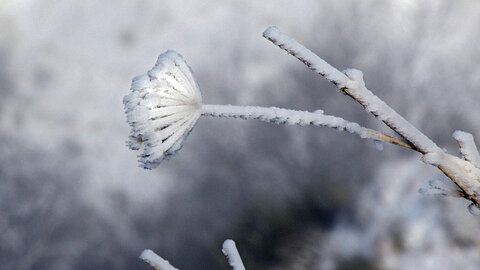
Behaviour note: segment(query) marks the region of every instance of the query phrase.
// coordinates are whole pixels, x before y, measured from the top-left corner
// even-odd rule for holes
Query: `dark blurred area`
[[[457,153],[451,134],[456,128],[480,135],[480,64],[480,32],[480,3],[473,1],[428,0],[424,1],[219,1],[26,1],[0,0],[0,269],[150,269],[138,257],[143,249],[151,249],[180,269],[230,269],[221,251],[221,243],[228,238],[235,240],[247,269],[478,269],[480,265],[480,221],[466,210],[467,203],[459,199],[420,196],[417,191],[428,179],[443,177],[433,168],[421,163],[416,153],[388,145],[379,152],[371,142],[347,133],[325,128],[284,126],[242,120],[201,118],[179,154],[150,172],[137,167],[136,153],[124,146],[129,130],[123,111],[122,97],[129,93],[131,78],[149,70],[160,53],[172,48],[183,55],[195,73],[202,89],[203,103],[272,106],[314,111],[319,109],[375,129],[389,131],[358,105],[298,61],[261,37],[262,30],[274,24],[339,69],[353,67],[364,71],[367,87],[449,152]]]

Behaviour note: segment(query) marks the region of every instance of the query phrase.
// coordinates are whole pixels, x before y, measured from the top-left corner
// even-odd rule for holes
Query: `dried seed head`
[[[140,166],[146,169],[154,169],[164,160],[181,149],[184,141],[194,126],[201,114],[201,94],[199,86],[194,77],[191,70],[181,55],[172,50],[170,50],[160,55],[154,67],[146,74],[135,77],[132,82],[131,93],[125,96],[123,101],[128,123],[131,127],[131,132],[127,146],[134,150],[143,151],[139,156]]]

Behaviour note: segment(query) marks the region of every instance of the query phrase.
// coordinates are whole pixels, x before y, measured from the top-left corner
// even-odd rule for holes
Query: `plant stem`
[[[357,123],[348,121],[342,118],[324,114],[321,112],[315,112],[301,111],[272,107],[243,106],[225,105],[202,105],[202,115],[207,116],[235,118],[248,119],[254,119],[277,124],[297,125],[304,126],[310,125],[319,126],[324,126],[356,134],[363,138],[371,139],[399,145],[408,148],[412,149],[413,146],[404,140],[367,128],[361,126]]]

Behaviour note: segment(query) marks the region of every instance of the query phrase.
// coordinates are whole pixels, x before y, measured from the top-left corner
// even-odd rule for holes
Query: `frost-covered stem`
[[[151,250],[144,250],[140,256],[141,257],[139,258],[148,263],[154,268],[157,270],[178,270],[178,269],[170,265],[168,261],[162,258],[156,254]]]
[[[347,131],[358,135],[362,138],[371,139],[399,145],[408,148],[413,148],[410,144],[401,139],[370,129],[363,127],[356,123],[348,121],[342,118],[324,114],[320,111],[316,112],[301,111],[272,107],[241,106],[225,105],[202,105],[202,115],[209,116],[248,119],[257,119],[266,122],[281,124],[306,126],[307,125],[323,126]]]
[[[222,251],[227,258],[230,265],[233,269],[234,270],[245,270],[242,260],[237,249],[234,241],[229,239],[228,239],[226,240],[225,240],[222,247]]]
[[[383,122],[413,146],[413,149],[427,156],[426,162],[436,166],[456,184],[460,188],[462,193],[465,198],[472,201],[476,206],[480,206],[480,197],[478,187],[479,179],[475,177],[480,173],[476,167],[472,168],[457,158],[444,152],[430,139],[417,129],[409,122],[401,116],[383,101],[366,88],[363,79],[363,75],[360,71],[352,69],[342,72],[332,66],[292,38],[282,33],[275,27],[269,27],[264,31],[263,36],[270,41],[298,59],[305,64],[308,68],[324,77],[329,81],[336,85],[339,89],[362,105],[366,111],[372,113],[375,117]]]
[[[227,258],[229,265],[235,270],[245,270],[243,263],[235,244],[233,240],[228,239],[223,242],[222,248],[222,252]],[[159,256],[151,250],[147,249],[148,250],[144,250],[140,256],[140,260],[141,259],[149,264],[157,270],[178,270],[178,269],[170,265],[168,261]]]
[[[297,58],[313,71],[323,76],[329,81],[333,83],[340,89],[358,102],[369,112],[382,121],[405,139],[413,144],[417,150],[423,153],[442,151],[437,145],[381,100],[365,87],[358,87],[357,81],[351,78],[326,62],[292,38],[282,33],[275,27],[270,27],[264,31],[263,36],[273,43]]]
[[[478,168],[480,168],[480,156],[478,150],[474,141],[473,135],[469,133],[457,130],[453,134],[453,136],[457,141],[459,145],[460,151],[465,160],[469,161]]]

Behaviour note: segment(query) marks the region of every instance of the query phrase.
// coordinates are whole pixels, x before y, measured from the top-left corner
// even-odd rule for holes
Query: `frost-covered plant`
[[[229,263],[233,270],[245,270],[243,263],[235,244],[233,240],[228,239],[223,242],[222,251],[227,258]],[[157,270],[179,270],[174,267],[166,260],[156,254],[151,250],[144,250],[139,258],[148,263]]]
[[[396,144],[411,148],[409,143],[403,140],[359,125],[341,118],[325,114],[320,109],[314,112],[300,111],[271,107],[220,105],[202,105],[202,99],[199,86],[194,77],[191,70],[181,55],[171,49],[159,56],[156,64],[147,74],[138,76],[133,79],[131,88],[132,92],[124,98],[125,111],[127,116],[127,121],[131,127],[131,133],[127,146],[134,150],[141,150],[139,157],[140,166],[146,169],[152,169],[158,166],[163,160],[167,159],[181,149],[184,141],[201,115],[205,116],[224,117],[247,119],[256,119],[271,123],[303,126],[310,125],[330,127],[356,134],[363,138],[367,138]]]
[[[367,89],[361,71],[354,69],[347,69],[342,72],[336,69],[292,38],[282,33],[275,27],[270,27],[262,33],[264,37],[301,61],[309,68],[331,82],[342,92],[358,102],[370,113],[390,127],[399,137],[388,135],[381,132],[363,127],[356,123],[337,117],[323,114],[321,110],[313,112],[291,110],[273,107],[234,106],[230,105],[203,105],[200,89],[190,68],[179,54],[170,50],[160,55],[156,64],[146,75],[142,75],[133,79],[131,93],[124,98],[125,111],[127,115],[127,121],[131,127],[130,140],[126,143],[131,149],[143,151],[139,156],[140,167],[152,169],[181,149],[184,141],[193,128],[200,116],[228,117],[246,119],[256,119],[277,124],[326,126],[356,134],[363,138],[373,139],[377,142],[388,142],[414,150],[422,154],[422,161],[440,169],[452,182],[430,180],[427,187],[420,189],[420,193],[462,197],[470,201],[469,212],[475,215],[480,215],[480,156],[471,134],[461,131],[454,131],[453,136],[459,144],[461,158],[447,153],[384,102]],[[233,242],[227,240],[224,245],[224,253],[228,256],[231,266],[235,269],[244,269]],[[150,251],[145,251],[141,257],[158,269],[176,269]]]
[[[125,111],[127,115],[127,121],[131,127],[130,140],[126,143],[131,149],[143,151],[139,156],[140,167],[152,169],[181,149],[184,141],[200,116],[228,117],[246,119],[256,119],[277,124],[326,126],[356,134],[361,137],[395,144],[420,152],[425,163],[436,166],[453,181],[454,185],[445,186],[431,180],[427,189],[422,189],[421,193],[428,194],[435,193],[452,196],[460,196],[472,202],[469,207],[471,214],[480,214],[480,157],[471,134],[456,130],[452,136],[458,141],[462,158],[448,154],[385,103],[366,88],[362,72],[355,69],[347,69],[342,72],[336,69],[292,38],[282,33],[275,27],[270,27],[262,33],[264,37],[301,61],[309,68],[337,86],[340,91],[354,99],[364,107],[367,112],[371,113],[398,134],[400,138],[369,129],[341,118],[325,114],[320,110],[314,112],[300,111],[271,107],[238,106],[226,105],[203,105],[200,89],[190,68],[180,54],[170,50],[160,55],[156,64],[147,74],[133,78],[131,93],[124,98]]]

